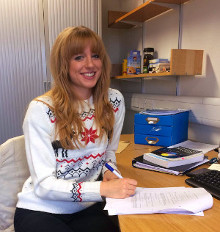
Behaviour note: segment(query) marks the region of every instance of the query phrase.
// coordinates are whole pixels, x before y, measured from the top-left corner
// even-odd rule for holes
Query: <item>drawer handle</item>
[[[146,140],[148,144],[155,144],[160,140],[156,137],[146,137],[145,140]]]
[[[147,117],[146,120],[148,124],[157,124],[159,122],[159,118],[149,117]]]
[[[155,125],[151,130],[151,131],[156,132],[163,130],[162,129],[162,127],[158,126],[156,127]]]

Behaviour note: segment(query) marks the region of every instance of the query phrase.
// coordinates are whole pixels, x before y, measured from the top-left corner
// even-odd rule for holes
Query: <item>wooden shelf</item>
[[[153,77],[174,76],[181,75],[185,76],[194,75],[201,75],[202,73],[203,53],[205,51],[201,50],[181,49],[171,49],[170,66],[170,72],[158,73],[151,73],[135,75],[126,75],[113,77],[113,79],[121,79],[138,78]]]
[[[179,5],[189,1],[190,0],[148,0],[148,1],[129,12],[109,11],[108,14],[108,27],[115,28],[130,28],[134,27],[134,24],[128,22],[143,22],[148,20],[156,16],[168,11],[172,9],[172,8],[165,6],[160,5],[156,4],[159,3],[178,4]]]
[[[131,28],[135,26],[135,22],[137,23],[141,23],[172,9],[168,4],[177,4],[179,5],[187,2],[191,0],[148,0],[148,1],[129,12],[109,11],[108,14],[108,26],[112,28]],[[128,79],[134,78],[157,77],[161,77],[183,75],[183,76],[192,75],[202,75],[203,50],[178,49],[171,49],[170,66],[170,72],[158,73],[151,73],[135,75],[127,75],[111,77],[114,79]],[[166,4],[159,4],[164,3]]]
[[[169,72],[166,72],[162,73],[149,73],[134,75],[136,74],[130,75],[132,74],[127,75],[119,76],[112,77],[112,79],[126,79],[139,78],[154,77],[171,76],[173,75]]]

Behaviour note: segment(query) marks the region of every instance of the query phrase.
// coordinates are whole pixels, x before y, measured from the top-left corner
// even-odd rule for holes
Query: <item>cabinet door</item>
[[[84,25],[91,28],[98,33],[100,32],[100,8],[101,0],[67,0],[63,1],[57,0],[1,0],[0,7],[0,98],[0,144],[12,137],[17,136],[22,134],[22,125],[25,112],[29,102],[34,98],[44,93],[49,88],[51,79],[48,66],[49,60],[50,47],[61,30],[68,26]]]
[[[41,40],[43,29],[39,23],[43,14],[40,14],[39,9],[38,0],[1,0],[0,7],[0,87],[0,142],[2,143],[7,139],[22,134],[22,123],[25,113],[25,111],[30,100],[44,92],[43,82],[46,81],[46,68],[43,64],[42,47]]]
[[[44,4],[46,20],[45,18],[45,23],[48,29],[49,45],[50,48],[53,44],[55,39],[60,32],[65,28],[71,26],[77,26],[82,25],[90,28],[97,33],[100,34],[101,12],[101,0],[67,0],[63,1],[57,0],[47,0],[47,3]]]

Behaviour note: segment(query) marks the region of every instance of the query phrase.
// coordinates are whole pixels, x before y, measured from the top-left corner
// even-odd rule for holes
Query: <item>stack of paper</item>
[[[109,215],[139,214],[169,213],[170,214],[183,214],[204,215],[203,211],[208,209],[212,207],[213,203],[213,199],[210,193],[208,193],[205,189],[201,188],[169,187],[171,188],[142,188],[138,187],[134,196],[127,198],[123,199],[119,199],[107,198],[106,203],[104,210],[108,210]]]

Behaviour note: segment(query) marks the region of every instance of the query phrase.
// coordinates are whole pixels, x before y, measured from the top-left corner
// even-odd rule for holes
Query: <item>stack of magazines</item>
[[[156,171],[166,173],[177,175],[182,175],[191,170],[203,164],[208,162],[209,160],[205,154],[219,146],[217,145],[211,145],[197,142],[193,142],[188,140],[187,141],[177,144],[173,146],[161,148],[151,152],[152,153],[146,153],[132,160],[132,166],[138,168]]]

